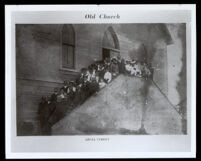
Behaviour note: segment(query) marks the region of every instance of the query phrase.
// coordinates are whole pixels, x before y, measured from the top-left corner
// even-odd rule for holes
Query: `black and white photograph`
[[[195,29],[195,5],[161,5],[160,9],[155,6],[137,5],[126,6],[118,5],[119,9],[111,9],[118,6],[75,5],[67,6],[21,6],[13,6],[7,7],[6,32],[6,63],[7,67],[6,82],[6,122],[7,150],[10,157],[16,155],[12,153],[27,152],[23,157],[34,158],[29,152],[39,153],[38,158],[44,158],[43,152],[53,152],[47,158],[58,158],[57,152],[64,152],[64,156],[74,158],[70,152],[89,152],[96,156],[117,157],[117,154],[96,154],[96,152],[120,152],[118,156],[122,157],[121,152],[130,152],[127,156],[140,158],[145,156],[142,152],[148,153],[147,157],[153,155],[148,152],[157,152],[159,157],[160,153],[165,152],[164,157],[179,156],[189,157],[195,155],[195,69],[196,46]],[[178,154],[170,152],[181,152],[186,154]],[[84,156],[84,153],[76,156]],[[92,157],[86,153],[86,157]]]
[[[187,131],[186,122],[186,40],[186,25],[181,23],[175,24],[161,24],[156,24],[27,24],[16,24],[16,68],[17,118],[17,136],[30,135],[106,135],[110,134],[135,135],[149,135],[172,134],[185,135]]]

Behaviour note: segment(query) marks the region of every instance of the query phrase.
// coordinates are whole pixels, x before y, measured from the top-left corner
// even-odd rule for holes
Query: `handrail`
[[[153,79],[150,79],[151,81],[159,91],[161,93],[171,106],[171,108],[172,106],[174,110],[182,117],[182,116],[176,108],[171,102],[168,98],[162,91],[160,88]]]

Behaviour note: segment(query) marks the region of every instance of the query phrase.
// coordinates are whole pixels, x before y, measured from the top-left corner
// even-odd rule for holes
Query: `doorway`
[[[106,58],[110,58],[110,50],[105,48],[103,48],[102,51],[102,60],[105,60]]]
[[[109,26],[105,32],[103,37],[102,46],[102,60],[106,60],[104,59],[109,58],[116,57],[121,54],[120,53],[119,42],[117,36],[115,32],[111,26]]]

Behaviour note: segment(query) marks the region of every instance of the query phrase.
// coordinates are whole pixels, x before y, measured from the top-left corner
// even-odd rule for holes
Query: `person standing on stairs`
[[[80,84],[76,86],[76,90],[74,100],[74,105],[77,106],[81,104],[81,98],[82,100],[81,96],[82,98],[82,84]]]
[[[84,72],[83,77],[83,81],[81,89],[82,93],[82,100],[81,98],[82,101],[80,102],[84,102],[89,95],[89,84],[90,80],[91,76],[90,78],[90,74],[87,68]]]
[[[94,81],[93,79],[95,94],[96,92],[96,95],[99,90],[99,83],[98,85],[99,81],[99,74],[96,69],[95,74],[95,76]]]
[[[58,92],[58,88],[54,88],[54,92],[51,96],[50,101],[52,104],[56,104],[57,100]]]
[[[104,78],[105,70],[104,65],[102,64],[100,64],[99,70],[98,73],[99,71],[99,76],[100,78]]]
[[[69,103],[72,108],[74,105],[74,100],[76,89],[75,84],[74,86],[74,81],[70,81],[69,84],[69,88],[68,93]]]
[[[108,68],[109,68],[111,63],[110,58],[106,58],[104,61],[105,67]]]
[[[121,58],[119,54],[117,57],[117,61],[119,72],[120,74],[121,72]]]
[[[126,60],[125,67],[125,69],[126,73],[130,75],[131,73],[132,67],[129,60]]]
[[[117,60],[114,56],[111,61],[110,70],[111,68],[112,76],[115,77],[119,74],[119,69]]]
[[[121,65],[120,69],[120,73],[125,74],[126,73],[125,64],[126,66],[125,61],[122,57],[121,63],[120,67]]]
[[[61,102],[67,99],[67,93],[63,90],[65,89],[61,88],[60,91],[59,95],[57,95],[57,102]]]
[[[100,78],[99,85],[99,89],[101,89],[105,87],[106,85],[106,84],[102,78]]]
[[[61,88],[67,95],[67,91],[69,86],[68,85],[68,81],[65,80],[64,82],[64,86]]]
[[[110,82],[112,79],[112,75],[108,68],[106,68],[106,71],[104,75],[104,79],[106,83],[110,83]]]

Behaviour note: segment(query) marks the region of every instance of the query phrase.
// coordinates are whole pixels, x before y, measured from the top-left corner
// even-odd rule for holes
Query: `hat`
[[[74,81],[70,81],[69,84],[74,84]]]
[[[117,58],[116,57],[112,57],[111,61],[112,60],[113,61],[117,61]]]
[[[135,63],[137,61],[133,59],[131,62],[131,63]]]

